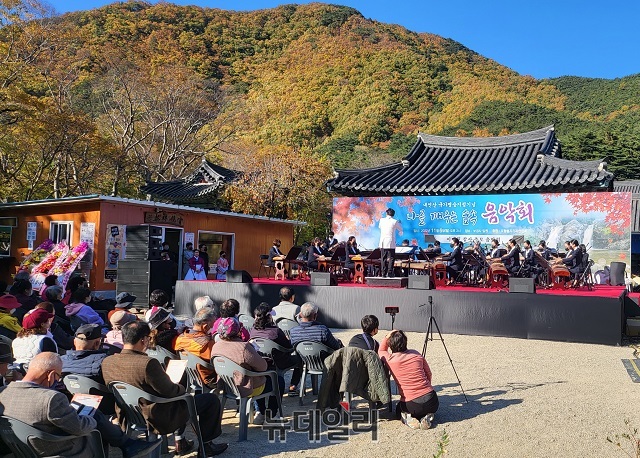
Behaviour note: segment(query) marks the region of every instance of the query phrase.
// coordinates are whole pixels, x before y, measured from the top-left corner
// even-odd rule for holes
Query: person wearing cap
[[[99,431],[104,442],[114,447],[120,448],[124,458],[135,458],[146,456],[161,444],[161,439],[152,442],[131,439],[117,426],[111,423],[107,417],[98,410],[89,415],[80,415],[63,393],[51,388],[60,383],[62,367],[60,356],[51,352],[43,352],[34,357],[23,380],[10,383],[0,394],[0,403],[3,407],[3,414],[34,426],[40,430],[51,434],[79,436],[62,441],[50,442],[34,438],[29,441],[39,456],[57,456],[69,458],[92,458],[94,454],[87,442],[87,437],[95,428]]]
[[[175,351],[191,353],[207,362],[211,361],[211,350],[214,344],[214,339],[210,332],[217,317],[215,311],[211,308],[201,308],[193,317],[193,330],[187,329],[177,337],[175,344]],[[198,366],[198,371],[201,378],[208,387],[215,387],[217,377],[215,371]]]
[[[9,382],[20,378],[20,373],[9,369],[9,365],[15,361],[12,352],[11,345],[5,342],[0,341],[0,387],[6,386]]]
[[[55,315],[42,308],[37,308],[23,317],[23,328],[12,342],[12,347],[16,363],[28,365],[31,360],[38,354],[42,352],[58,352],[58,348],[53,338],[49,336],[49,329]]]
[[[121,328],[126,324],[133,321],[137,320],[136,316],[123,310],[117,310],[112,316],[111,314],[110,322],[112,326],[112,330],[107,333],[104,341],[105,343],[122,349],[123,345]]]
[[[220,338],[211,349],[212,357],[223,356],[243,367],[253,371],[262,372],[267,370],[268,364],[258,353],[251,343],[243,341],[240,335],[241,325],[236,317],[229,317],[218,321],[217,333]],[[256,377],[244,377],[238,387],[241,395],[250,397],[259,395],[266,390],[272,390],[271,377],[258,376]],[[264,424],[266,412],[264,398],[257,406],[253,424]],[[278,414],[278,401],[274,396],[270,396],[268,401],[271,418]],[[281,394],[284,390],[284,378],[279,382]]]
[[[101,326],[97,324],[84,324],[75,331],[74,346],[75,350],[69,350],[66,354],[62,356],[63,366],[62,375],[71,374],[82,375],[90,378],[99,383],[104,384],[101,367],[102,362],[107,356],[107,350],[101,349],[102,339],[102,333]]]
[[[11,339],[15,339],[18,332],[20,332],[22,328],[19,323],[17,318],[12,315],[13,311],[21,306],[21,305],[13,295],[6,295],[0,296],[0,334]]]
[[[124,347],[121,353],[107,357],[102,364],[103,373],[106,383],[118,381],[130,384],[154,396],[169,398],[184,395],[185,387],[172,381],[163,369],[159,361],[150,357],[145,352],[149,346],[151,330],[147,323],[138,320],[127,324],[122,329]],[[190,452],[194,444],[183,437],[189,418],[189,413],[185,402],[154,403],[140,402],[140,410],[150,427],[160,435],[175,433],[176,455],[183,455]],[[207,393],[194,396],[206,457],[218,455],[226,450],[228,444],[215,444],[211,441],[221,434],[221,408],[219,399],[215,394]],[[124,417],[117,407],[118,417],[122,425]]]
[[[128,310],[131,308],[133,304],[137,297],[125,292],[120,292],[116,297],[116,302],[114,310],[109,311],[107,318],[109,321],[115,312],[121,311],[125,311],[127,313],[132,314]]]
[[[172,326],[173,317],[167,309],[158,306],[150,315],[148,320],[148,324],[151,331],[151,340],[149,344],[150,348],[154,348],[158,346],[162,347],[171,352],[174,352],[175,341],[179,334]]]

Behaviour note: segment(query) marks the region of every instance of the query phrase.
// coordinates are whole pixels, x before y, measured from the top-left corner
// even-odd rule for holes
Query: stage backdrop
[[[377,197],[353,198],[349,197],[335,198],[333,202],[333,229],[339,241],[346,241],[350,235],[356,236],[360,248],[372,249],[378,246],[380,233],[378,227],[379,220],[384,217],[386,208],[393,208],[403,228],[403,235],[397,238],[398,246],[404,238],[424,248],[434,237],[442,243],[443,251],[447,251],[451,237],[458,237],[467,245],[477,239],[487,245],[493,237],[504,243],[511,237],[521,236],[537,245],[540,240],[546,240],[550,247],[563,250],[565,240],[576,239],[588,246],[591,259],[601,266],[614,261],[621,261],[630,264],[630,227],[631,193],[619,192],[589,193],[433,196]]]

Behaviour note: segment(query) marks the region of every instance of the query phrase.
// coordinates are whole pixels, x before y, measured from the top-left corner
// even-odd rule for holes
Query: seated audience
[[[105,343],[122,349],[123,345],[121,328],[126,324],[133,321],[137,320],[136,316],[123,310],[120,310],[113,314],[110,319],[112,330],[107,333],[104,340]]]
[[[107,356],[107,351],[101,348],[102,340],[102,331],[100,325],[96,324],[86,324],[79,327],[75,333],[74,344],[75,350],[69,350],[62,356],[63,366],[62,371],[63,375],[70,374],[82,375],[90,378],[99,383],[104,384],[104,380],[101,367],[102,362]]]
[[[43,309],[54,315],[53,321],[48,330],[48,336],[54,339],[59,349],[68,350],[73,349],[73,338],[72,334],[67,332],[67,330],[60,325],[60,321],[55,314],[53,303],[48,302],[41,302],[36,305],[35,309]],[[68,321],[62,324],[69,324]]]
[[[155,309],[148,319],[148,325],[151,331],[150,336],[149,348],[155,348],[159,346],[171,352],[174,352],[175,341],[179,334],[179,333],[172,325],[174,322],[169,311],[161,307]]]
[[[259,372],[266,371],[268,367],[267,363],[250,343],[244,342],[240,336],[241,325],[235,317],[221,319],[217,330],[220,340],[213,345],[212,356],[223,356],[247,369]],[[243,377],[238,386],[241,396],[256,396],[272,389],[271,378],[260,376],[258,377]],[[265,399],[257,400],[256,410],[253,422],[255,424],[263,424],[267,413]],[[268,407],[270,418],[274,417],[278,411],[278,400],[273,396],[269,396]],[[284,390],[284,381],[283,377],[278,377],[280,395]]]
[[[273,359],[275,366],[279,369],[287,369],[296,366],[292,375],[289,390],[291,392],[295,392],[301,377],[302,371],[302,361],[298,354],[294,352],[290,341],[281,329],[274,323],[270,308],[267,303],[262,303],[255,309],[254,314],[255,321],[250,333],[251,339],[258,338],[268,339],[291,351],[285,353],[278,351],[273,351]]]
[[[47,301],[46,295],[46,291],[49,287],[57,285],[58,276],[53,274],[46,277],[45,276],[44,284],[41,289],[40,292],[40,296],[43,301]]]
[[[220,309],[220,316],[214,324],[212,332],[216,332],[219,325],[224,318],[237,318],[239,314],[240,308],[239,302],[234,299],[228,299],[221,304]],[[243,341],[247,342],[250,338],[250,333],[240,324],[241,328],[240,331],[240,335]]]
[[[300,311],[300,307],[294,303],[295,299],[295,293],[293,288],[285,286],[281,288],[279,294],[280,300],[279,304],[272,308],[272,312],[275,322],[279,319],[284,318],[295,321],[297,320],[297,316]]]
[[[107,357],[102,364],[103,375],[106,383],[117,381],[125,382],[155,396],[170,398],[185,394],[185,387],[172,382],[157,360],[146,355],[146,351],[150,340],[150,326],[139,320],[126,324],[122,329],[124,347],[121,353]],[[193,442],[186,439],[184,435],[189,417],[187,406],[183,401],[159,404],[140,401],[140,409],[148,424],[159,434],[175,434],[176,454],[181,455],[187,454],[193,447]],[[215,394],[196,394],[194,398],[204,445],[206,457],[215,456],[226,450],[228,444],[215,444],[211,441],[221,434],[221,409],[220,402]],[[124,417],[117,408],[120,424],[124,423]]]
[[[377,353],[379,348],[379,344],[373,337],[378,333],[379,321],[375,315],[365,315],[361,321],[361,326],[364,333],[355,335],[350,341],[348,345],[350,347],[356,347],[365,350],[371,350]]]
[[[211,298],[207,295],[196,298],[194,301],[194,304],[195,312],[197,312],[201,309],[207,307],[207,308],[211,308],[213,309],[215,305]]]
[[[48,287],[44,295],[45,299],[44,300],[49,302],[53,304],[55,312],[56,317],[67,322],[69,322],[65,312],[65,305],[62,301],[63,294],[62,287],[58,285],[54,285],[49,287]],[[70,330],[70,323],[69,328]]]
[[[28,365],[33,358],[38,354],[42,352],[51,352],[58,353],[58,346],[48,332],[55,314],[49,312],[44,309],[34,309],[23,318],[23,328],[12,342],[12,347],[15,359],[17,364],[21,364]]]
[[[213,337],[210,333],[217,316],[214,310],[207,307],[199,310],[193,317],[193,329],[186,329],[177,338],[175,344],[175,352],[188,352],[198,357],[207,362],[211,361],[211,349],[214,345],[214,341]],[[198,370],[200,377],[204,384],[210,387],[214,387],[216,383],[216,375],[214,371],[198,365]]]
[[[86,288],[88,287],[88,283],[87,279],[79,275],[77,275],[70,278],[66,285],[65,289],[65,293],[62,299],[62,301],[65,305],[69,304],[71,298],[71,294],[75,292],[79,288],[83,287]]]
[[[136,296],[134,296],[126,292],[120,292],[116,297],[116,303],[113,310],[109,311],[109,312],[106,318],[110,320],[113,314],[119,311],[124,311],[131,314],[129,310],[133,305],[134,301],[136,300]]]
[[[21,305],[13,295],[5,294],[7,295],[0,296],[0,334],[14,340],[18,332],[20,332],[22,328],[19,323],[17,318],[12,315],[12,311],[20,307]]]
[[[91,292],[88,288],[82,287],[78,287],[71,295],[69,304],[65,306],[65,313],[71,322],[71,326],[74,331],[84,324],[99,324],[100,326],[104,326],[104,321],[96,311],[87,304],[91,302]]]
[[[9,293],[16,297],[17,301],[21,304],[19,308],[17,308],[13,314],[21,324],[23,318],[28,312],[32,310],[39,301],[36,297],[33,296],[32,283],[27,279],[21,279],[15,281],[11,287]]]
[[[394,330],[385,337],[380,344],[379,355],[387,365],[398,387],[401,396],[397,411],[400,415],[404,424],[414,429],[429,429],[439,405],[438,397],[431,383],[432,373],[426,360],[417,350],[407,350],[407,338],[403,331]]]
[[[21,379],[21,375],[19,372],[9,369],[9,365],[13,363],[15,360],[12,353],[11,345],[5,342],[0,341],[0,388],[6,386],[12,381]],[[2,456],[1,451],[0,456]]]
[[[303,341],[312,341],[322,343],[335,350],[343,347],[342,342],[334,337],[330,330],[324,325],[317,322],[318,308],[315,304],[308,302],[301,306],[299,317],[299,325],[291,330],[290,335],[292,345],[294,346]]]
[[[113,424],[100,411],[96,411],[90,416],[78,415],[76,409],[70,405],[66,396],[61,392],[51,389],[61,378],[62,362],[57,354],[50,352],[44,352],[34,357],[23,380],[10,383],[0,394],[0,403],[3,407],[3,414],[32,425],[45,432],[58,435],[66,435],[83,436],[58,442],[46,442],[35,438],[31,439],[31,444],[41,456],[56,456],[80,458],[92,458],[93,454],[87,444],[87,435],[96,428],[100,433],[104,442],[121,449],[124,458],[135,458],[147,455],[160,444],[160,440],[153,442],[131,439],[117,426]]]

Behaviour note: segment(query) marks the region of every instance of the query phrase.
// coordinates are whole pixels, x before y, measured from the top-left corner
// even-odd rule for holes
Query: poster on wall
[[[95,223],[91,222],[82,222],[80,226],[80,243],[85,242],[87,245],[87,251],[83,258],[83,262],[92,265],[93,263],[93,255],[95,243]]]
[[[601,192],[597,193],[573,193],[474,195],[446,196],[350,197],[333,198],[333,229],[339,241],[346,241],[350,235],[355,236],[361,249],[372,249],[378,246],[380,234],[378,224],[388,208],[393,208],[403,228],[403,235],[397,239],[398,246],[404,238],[426,249],[428,242],[437,238],[447,252],[451,237],[457,237],[467,245],[475,241],[488,245],[493,238],[498,238],[502,244],[512,237],[522,237],[537,245],[540,240],[546,240],[548,247],[563,250],[564,241],[575,239],[587,246],[592,259],[599,265],[607,265],[614,261],[621,261],[630,264],[630,231],[631,193],[619,192]]]
[[[186,232],[184,235],[184,241],[185,247],[187,243],[195,244],[195,233],[191,232]]]
[[[105,280],[115,281],[117,277],[118,260],[125,258],[126,225],[107,224],[106,229],[106,242],[105,247],[106,251],[105,272]]]
[[[11,238],[12,228],[9,226],[0,226],[0,257],[10,257]]]

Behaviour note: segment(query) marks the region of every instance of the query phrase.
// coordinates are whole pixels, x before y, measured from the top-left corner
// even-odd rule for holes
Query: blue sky
[[[542,78],[570,75],[599,78],[616,78],[640,72],[640,0],[583,1],[569,0],[446,0],[340,0],[334,3],[350,6],[360,11],[365,17],[383,22],[400,24],[413,31],[434,33],[457,41],[479,53],[513,69],[521,74]],[[248,0],[176,0],[171,3],[235,10],[251,10],[269,8],[288,3],[310,3],[306,1]],[[58,12],[90,9],[112,3],[108,0],[48,0]]]

